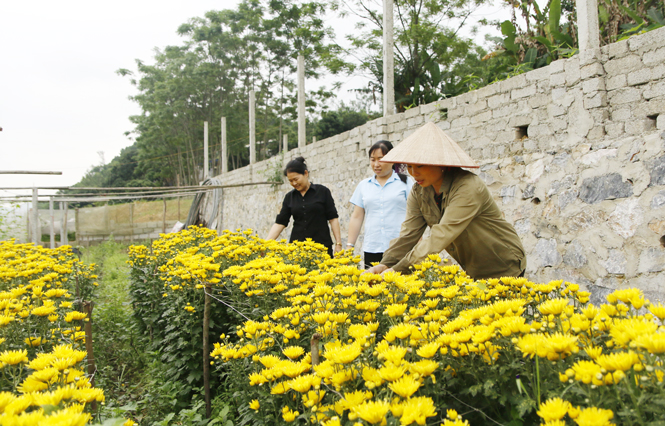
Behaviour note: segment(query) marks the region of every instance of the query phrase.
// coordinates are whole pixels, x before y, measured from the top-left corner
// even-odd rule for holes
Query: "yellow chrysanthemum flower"
[[[415,422],[420,425],[426,424],[427,418],[435,416],[437,413],[432,399],[428,397],[414,397],[406,400],[403,404],[403,411],[399,422],[403,425],[409,425]]]
[[[28,363],[27,350],[9,350],[7,351],[3,351],[0,355],[0,361],[4,364],[11,365],[15,365],[21,363]]]
[[[383,401],[367,401],[360,404],[353,408],[352,410],[357,416],[371,424],[376,424],[381,422],[385,419],[386,415],[390,408],[390,403]]]
[[[553,421],[562,419],[568,412],[572,405],[567,401],[563,400],[557,397],[556,398],[552,398],[541,404],[537,413],[545,422]]]
[[[291,359],[295,359],[299,357],[304,353],[304,349],[302,347],[294,346],[289,346],[283,350],[283,354],[289,358]]]
[[[399,379],[394,381],[389,384],[389,388],[395,393],[399,395],[404,398],[409,398],[420,388],[421,384],[420,380],[415,379],[413,375],[405,375]]]
[[[249,405],[250,409],[252,409],[256,411],[258,411],[260,407],[260,404],[258,400],[255,399],[251,401]]]
[[[596,408],[598,407],[590,407],[582,410],[579,414],[574,420],[578,426],[609,426],[613,424],[609,421],[615,416],[611,410]]]

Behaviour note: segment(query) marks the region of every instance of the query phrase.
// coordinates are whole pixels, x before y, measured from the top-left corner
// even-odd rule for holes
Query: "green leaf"
[[[561,33],[557,31],[552,31],[552,35],[555,40],[562,45],[566,45],[566,47],[571,48],[574,46],[574,42],[572,38],[569,35]]]
[[[602,23],[606,25],[609,20],[609,13],[607,9],[603,4],[599,5],[599,18]]]
[[[559,25],[561,14],[561,4],[560,0],[554,0],[550,3],[549,18],[549,25],[550,33],[552,34],[559,29]]]
[[[550,51],[550,53],[553,49],[553,46],[551,42],[546,38],[541,36],[535,36],[534,39],[535,39],[547,47],[548,51]]]
[[[529,64],[531,64],[531,67],[534,68],[533,64],[534,65],[537,58],[537,54],[538,54],[537,48],[533,47],[528,49],[525,55],[524,62],[524,63]]]
[[[515,43],[516,33],[516,29],[514,25],[510,21],[506,20],[501,25],[501,30],[503,35],[506,36],[503,42],[506,49],[514,53],[518,52],[518,47]]]
[[[644,25],[645,23],[644,19],[641,18],[637,13],[625,6],[619,3],[618,5],[621,10],[622,10],[629,16],[639,25]]]
[[[653,21],[661,25],[661,26],[665,26],[665,19],[663,15],[660,10],[652,7],[647,12],[647,16]]]

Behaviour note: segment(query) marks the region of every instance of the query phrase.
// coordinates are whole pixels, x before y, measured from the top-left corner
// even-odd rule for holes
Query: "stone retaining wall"
[[[561,279],[582,284],[600,296],[615,289],[633,286],[641,288],[652,300],[661,299],[665,291],[663,272],[665,265],[665,100],[665,27],[593,51],[585,51],[571,58],[557,61],[546,67],[452,98],[410,109],[404,113],[378,119],[350,131],[289,152],[286,161],[300,154],[306,158],[314,182],[329,186],[336,201],[345,242],[351,206],[348,201],[359,181],[370,176],[366,149],[381,138],[397,143],[427,121],[434,122],[453,137],[481,166],[478,173],[491,190],[507,220],[514,225],[521,237],[528,255],[527,278],[538,281]],[[266,235],[290,186],[284,183],[274,188],[263,186],[224,189],[222,228],[252,228],[262,236]],[[225,184],[264,181],[282,166],[282,158],[273,158],[219,176]]]

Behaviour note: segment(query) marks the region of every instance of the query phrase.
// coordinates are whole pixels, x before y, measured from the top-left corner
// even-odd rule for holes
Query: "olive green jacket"
[[[414,185],[408,197],[406,218],[401,227],[400,236],[390,241],[389,247],[383,255],[381,263],[399,272],[407,272],[410,266],[427,259],[428,254],[439,253],[445,249],[462,267],[468,275],[476,279],[499,278],[503,276],[519,276],[526,267],[526,256],[520,239],[512,225],[506,221],[483,181],[474,174],[459,168],[448,168],[440,189],[443,195],[441,212],[434,199],[435,191],[431,186],[424,188]],[[431,226],[431,237],[419,241],[427,227]]]

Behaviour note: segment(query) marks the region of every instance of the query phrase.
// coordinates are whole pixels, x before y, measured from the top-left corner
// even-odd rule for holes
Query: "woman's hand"
[[[375,266],[374,266],[366,270],[365,273],[380,274],[384,272],[389,270],[392,271],[392,268],[388,268],[386,265],[380,264]]]
[[[335,244],[333,247],[333,255],[337,254],[338,252],[342,251],[342,245],[340,244]]]

